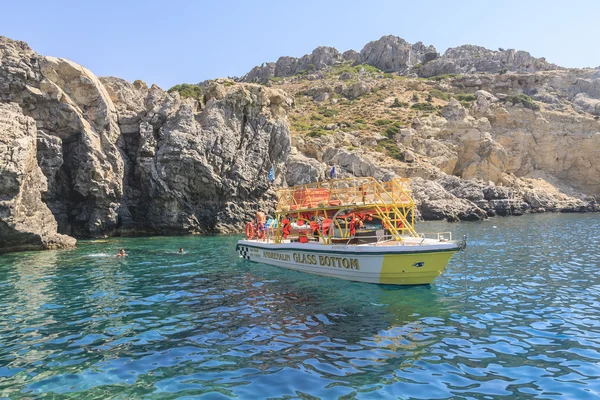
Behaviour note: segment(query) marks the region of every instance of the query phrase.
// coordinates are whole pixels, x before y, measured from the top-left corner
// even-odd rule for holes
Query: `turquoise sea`
[[[343,398],[348,399],[415,398],[516,398],[579,399],[600,397],[600,215],[551,214],[493,219],[476,223],[420,223],[419,231],[452,230],[456,237],[469,234],[468,252],[455,255],[445,273],[429,287],[387,287],[319,277],[240,260],[234,250],[238,236],[129,238],[79,242],[77,250],[19,253],[0,256],[0,398],[165,399]],[[130,254],[122,260],[113,256],[121,246]],[[182,246],[185,254],[175,253]]]

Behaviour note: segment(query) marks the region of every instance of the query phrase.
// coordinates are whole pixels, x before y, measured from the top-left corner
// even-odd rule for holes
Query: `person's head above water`
[[[124,248],[120,248],[119,251],[119,253],[115,255],[118,257],[122,257],[126,255],[125,250],[124,252]]]
[[[184,251],[183,247],[182,249],[181,247],[179,250],[179,253],[183,253]]]

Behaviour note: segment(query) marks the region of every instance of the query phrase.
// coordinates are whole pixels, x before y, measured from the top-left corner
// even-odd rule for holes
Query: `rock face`
[[[265,82],[274,77],[288,77],[307,71],[322,70],[346,61],[356,64],[365,64],[373,66],[385,72],[393,72],[409,76],[415,74],[421,77],[430,77],[448,74],[500,73],[510,72],[523,73],[530,73],[541,71],[557,70],[562,68],[548,62],[543,58],[537,58],[524,51],[518,51],[513,49],[493,51],[480,46],[466,45],[448,49],[441,57],[435,47],[418,42],[412,45],[400,37],[389,35],[366,44],[360,52],[349,50],[341,55],[336,49],[329,47],[319,47],[310,54],[299,59],[292,57],[280,57],[276,63],[267,63],[253,68],[242,80],[246,82]],[[593,107],[598,106],[594,102]]]
[[[389,35],[367,44],[360,53],[361,57],[359,61],[374,66],[384,71],[391,72],[405,72],[414,66],[437,58],[438,54],[434,46],[425,46],[421,41],[412,45],[399,37]]]
[[[194,100],[181,100],[178,95],[172,96],[155,86],[148,88],[140,82],[132,84],[118,78],[101,78],[117,108],[122,136],[120,144],[126,161],[126,191],[120,206],[121,228],[124,233],[138,233],[225,232],[239,230],[242,221],[250,219],[258,205],[269,208],[270,185],[267,179],[267,170],[285,160],[290,149],[289,129],[285,117],[287,109],[291,106],[291,98],[283,92],[256,85],[236,85],[228,87],[216,82],[207,88],[206,107],[200,111]]]
[[[241,79],[245,82],[264,82],[271,78],[291,76],[303,72],[312,72],[321,70],[329,66],[337,64],[345,60],[342,56],[335,48],[322,46],[317,48],[310,54],[305,55],[299,59],[294,57],[284,56],[279,58],[276,63],[268,63],[261,66],[254,67],[247,75]]]
[[[16,42],[0,37],[0,101],[10,101],[20,104],[24,113],[34,119],[39,130],[56,138],[55,145],[42,149],[42,155],[47,158],[59,157],[58,151],[62,152],[62,164],[57,171],[44,168],[44,172],[52,172],[47,176],[49,189],[46,201],[58,221],[61,232],[78,235],[88,234],[96,235],[116,229],[118,204],[122,194],[123,160],[116,144],[119,137],[117,118],[114,107],[101,83],[90,71],[67,60],[50,57],[40,57],[23,42]]]
[[[512,49],[506,50],[493,51],[479,46],[465,45],[454,48],[451,48],[446,51],[443,56],[425,64],[418,71],[418,75],[424,77],[429,77],[446,74],[463,74],[487,72],[488,73],[497,73],[503,71],[510,71],[522,73],[530,73],[538,71],[553,70],[560,69],[556,65],[549,63],[543,58],[536,58],[524,51],[517,51]]]
[[[32,210],[46,208],[39,193],[44,193],[43,200],[52,213],[44,216],[43,233],[49,238],[52,230],[69,235],[87,237],[124,234],[214,232],[236,231],[252,215],[258,205],[271,206],[273,193],[267,177],[271,165],[278,169],[290,150],[290,137],[286,114],[293,101],[286,93],[262,86],[229,82],[215,83],[206,88],[205,106],[202,110],[195,100],[181,99],[178,93],[168,94],[156,86],[148,87],[141,81],[131,83],[115,78],[99,79],[88,70],[67,60],[36,55],[25,43],[0,37],[0,104],[11,103],[11,108],[0,108],[2,120],[10,120],[18,104],[33,131],[33,144],[23,148],[40,167],[33,168],[24,162],[12,167],[24,175],[11,181],[11,192],[36,193],[39,202]],[[30,221],[25,218],[19,226],[14,220],[30,215],[6,211],[0,222],[28,235]],[[314,62],[327,62],[329,51],[315,52]],[[59,239],[42,239],[40,247],[60,246]],[[0,239],[16,236],[3,228]],[[1,157],[10,157],[8,145],[0,153]],[[10,131],[24,130],[10,126]]]
[[[533,57],[527,53],[508,50],[493,51],[474,46],[463,46],[449,50],[441,57],[428,56],[434,49],[410,45],[398,38],[385,37],[366,46],[361,53],[347,52],[341,57],[357,63],[368,63],[397,74],[383,74],[379,71],[360,66],[326,69],[318,80],[312,80],[301,75],[273,83],[296,95],[298,100],[290,115],[295,124],[293,145],[303,159],[302,166],[311,165],[310,171],[326,171],[330,162],[336,163],[339,176],[373,176],[381,180],[397,176],[413,178],[413,189],[421,216],[426,219],[471,220],[496,215],[520,215],[524,213],[549,211],[576,212],[597,210],[600,191],[598,160],[600,156],[600,75],[597,69],[564,69]],[[419,79],[414,70],[421,75],[459,74],[431,79]],[[288,171],[289,183],[301,182],[296,175]],[[408,74],[407,78],[397,79],[399,74]]]
[[[0,103],[0,253],[23,250],[56,249],[75,247],[75,239],[57,233],[57,224],[51,212],[41,199],[47,190],[47,184],[46,179],[37,163],[36,144],[36,125],[33,119],[23,115],[20,107],[14,103]]]

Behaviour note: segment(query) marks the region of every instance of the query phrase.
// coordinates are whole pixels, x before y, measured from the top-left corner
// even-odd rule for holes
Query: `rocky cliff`
[[[440,56],[434,48],[420,43],[412,45],[399,38],[387,36],[365,46],[361,52],[346,52],[328,65],[287,76],[274,76],[263,81],[267,86],[281,88],[295,96],[295,106],[290,113],[293,145],[286,180],[289,185],[323,178],[329,164],[336,163],[340,175],[374,176],[384,180],[396,175],[413,178],[413,188],[421,216],[427,219],[474,220],[490,216],[549,211],[577,212],[598,210],[596,199],[600,194],[599,165],[597,161],[600,150],[600,76],[597,69],[565,69],[520,51],[502,49],[495,51],[471,45],[450,49]],[[340,54],[329,47],[328,53]],[[241,80],[253,80],[247,75]]]
[[[142,82],[131,83],[115,78],[98,79],[92,72],[68,60],[38,55],[24,43],[0,37],[0,116],[1,120],[0,175],[2,179],[2,206],[0,238],[6,250],[59,247],[61,234],[83,237],[125,234],[220,232],[237,230],[259,205],[270,206],[273,193],[264,170],[281,165],[290,150],[290,136],[286,113],[293,101],[285,92],[253,84],[212,83],[201,104],[194,99],[182,99],[178,93],[168,93],[155,86],[149,88]],[[64,240],[65,246],[72,245],[72,240]]]
[[[420,216],[426,219],[475,220],[493,216],[549,211],[597,211],[600,192],[600,71],[596,69],[564,69],[521,51],[462,46],[440,53],[433,47],[387,35],[357,51],[340,52],[330,47],[320,47],[300,58],[288,57],[256,67],[238,82],[224,78],[194,86],[190,94],[110,77],[99,78],[84,67],[60,58],[40,56],[22,42],[0,38],[0,251],[74,246],[73,237],[116,235],[230,232],[239,230],[258,207],[273,208],[275,196],[266,174],[274,166],[278,184],[293,185],[323,179],[330,163],[336,163],[339,176],[372,176],[384,180],[396,176],[411,177]]]

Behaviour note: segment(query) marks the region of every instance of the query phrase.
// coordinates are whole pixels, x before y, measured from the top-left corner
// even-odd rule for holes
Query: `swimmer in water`
[[[119,253],[115,255],[117,256],[115,257],[123,257],[127,255],[124,250],[124,248],[120,248]]]
[[[180,254],[184,253],[184,249],[182,248],[180,248],[179,251],[179,253],[182,253]]]

